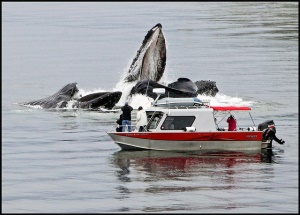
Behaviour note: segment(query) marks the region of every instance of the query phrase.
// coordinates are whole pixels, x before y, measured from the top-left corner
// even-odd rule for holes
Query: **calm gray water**
[[[299,208],[299,141],[298,36],[298,2],[173,2],[169,3],[99,2],[60,2],[35,3],[3,2],[2,7],[2,213],[39,213],[171,212],[226,213],[299,213]],[[233,154],[205,156],[196,154],[147,152],[125,152],[112,142],[106,133],[114,125],[119,113],[104,113],[69,109],[64,111],[46,110],[20,106],[16,103],[43,98],[53,94],[67,83],[77,82],[79,88],[86,92],[94,92],[98,90],[110,91],[115,89],[135,54],[148,30],[161,22],[168,46],[165,81],[174,81],[181,76],[194,80],[215,80],[220,91],[211,101],[216,104],[246,104],[251,106],[256,124],[268,119],[273,119],[277,126],[277,136],[285,140],[285,145],[274,144],[272,155],[266,153],[250,155]],[[140,105],[137,98],[132,104]]]

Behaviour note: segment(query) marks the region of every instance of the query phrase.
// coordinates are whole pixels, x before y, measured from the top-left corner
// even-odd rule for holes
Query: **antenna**
[[[153,105],[155,105],[159,98],[161,94],[165,94],[165,88],[154,88],[153,91],[153,93],[156,93],[158,95],[154,102],[153,101]]]
[[[150,79],[148,79],[148,82],[146,91],[146,95],[147,95],[149,83]]]

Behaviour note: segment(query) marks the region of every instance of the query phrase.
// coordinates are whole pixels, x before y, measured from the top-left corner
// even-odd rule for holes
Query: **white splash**
[[[132,99],[130,103],[129,103],[134,109],[138,109],[139,106],[141,106],[145,109],[146,108],[151,107],[151,105],[154,100],[151,98],[147,96],[140,94],[136,94],[132,96]],[[124,105],[123,103],[122,105]]]
[[[247,101],[235,96],[235,97],[228,96],[221,93],[217,93],[214,97],[202,95],[199,95],[197,96],[200,100],[205,101],[209,101],[209,104],[212,106],[251,106],[256,102],[252,101]]]
[[[85,96],[89,94],[100,92],[105,92],[107,91],[100,88],[97,89],[92,90],[88,90],[78,89],[79,90],[78,92],[74,94],[73,98],[76,99],[78,99]]]
[[[133,102],[131,101],[129,96],[132,88],[136,85],[137,81],[135,82],[128,83],[124,83],[122,79],[121,81],[118,82],[115,88],[113,88],[113,91],[121,91],[122,93],[122,95],[119,101],[116,105],[117,106],[123,106],[127,101],[130,104]]]

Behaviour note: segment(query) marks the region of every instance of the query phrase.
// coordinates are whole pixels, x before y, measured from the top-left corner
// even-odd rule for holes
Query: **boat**
[[[262,148],[270,146],[266,143],[262,143],[262,131],[257,129],[250,113],[251,108],[246,106],[210,106],[208,102],[204,102],[197,98],[164,98],[159,101],[159,94],[163,93],[163,89],[154,89],[158,96],[151,107],[145,109],[148,119],[148,123],[141,132],[134,128],[132,132],[116,132],[115,130],[107,132],[111,139],[123,150],[147,150],[170,151],[201,151],[205,152],[214,151],[245,151],[260,152]],[[220,121],[226,121],[227,116],[234,113],[248,113],[254,125],[248,126],[241,125],[244,120],[238,120],[236,131],[228,131],[228,127],[220,127]]]

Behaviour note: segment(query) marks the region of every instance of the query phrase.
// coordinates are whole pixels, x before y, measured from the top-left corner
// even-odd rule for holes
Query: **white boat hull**
[[[108,134],[115,143],[125,150],[148,150],[171,151],[249,151],[261,151],[261,141],[256,139],[250,140],[252,139],[239,140],[229,139],[222,138],[218,140],[188,140],[175,140],[171,138],[173,140],[156,139],[150,139],[146,138],[147,132],[122,132],[124,134],[122,135],[118,132],[108,132]],[[142,138],[138,138],[137,135],[144,137]],[[126,137],[126,133],[129,135]],[[202,135],[207,135],[206,133]]]

